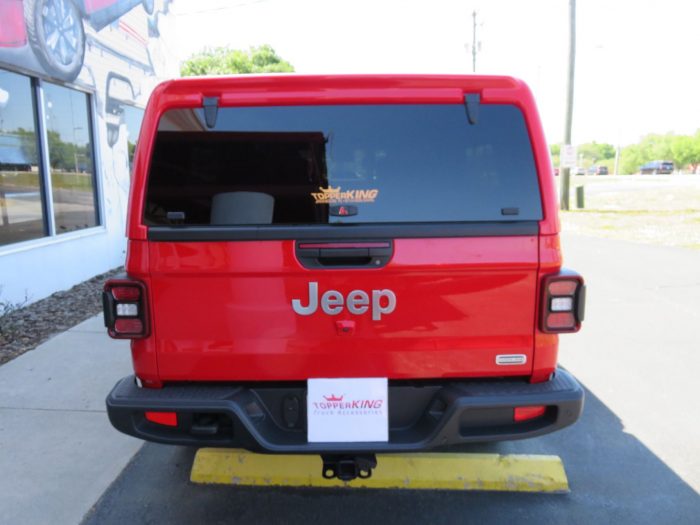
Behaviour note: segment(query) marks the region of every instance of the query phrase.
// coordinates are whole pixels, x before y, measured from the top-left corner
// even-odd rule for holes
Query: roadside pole
[[[571,138],[573,107],[574,85],[575,57],[576,33],[576,24],[575,20],[576,10],[576,0],[569,0],[569,16],[570,28],[569,51],[567,94],[567,100],[565,130],[564,145],[571,145]],[[570,179],[571,169],[567,167],[562,169],[561,191],[560,206],[562,210],[569,210],[569,203]]]

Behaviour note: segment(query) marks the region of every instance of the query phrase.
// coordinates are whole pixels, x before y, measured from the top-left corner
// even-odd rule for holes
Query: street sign
[[[576,146],[572,145],[562,145],[560,152],[560,168],[575,168],[577,163],[577,153]]]

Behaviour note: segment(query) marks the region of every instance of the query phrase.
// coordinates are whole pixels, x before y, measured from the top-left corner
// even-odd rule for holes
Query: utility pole
[[[571,144],[571,139],[573,108],[574,88],[575,57],[576,47],[576,0],[569,0],[569,24],[570,28],[568,72],[565,132],[564,143],[568,145]],[[570,168],[562,168],[561,193],[560,206],[562,210],[569,210]]]
[[[477,25],[476,23],[477,13],[475,9],[472,14],[473,20],[473,31],[472,54],[472,70],[474,74],[476,71],[476,64],[477,48],[476,29]]]

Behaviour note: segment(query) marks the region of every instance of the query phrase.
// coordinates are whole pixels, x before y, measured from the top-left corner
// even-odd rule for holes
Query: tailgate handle
[[[295,252],[298,260],[305,268],[380,268],[386,265],[393,254],[393,241],[355,242],[297,242]]]

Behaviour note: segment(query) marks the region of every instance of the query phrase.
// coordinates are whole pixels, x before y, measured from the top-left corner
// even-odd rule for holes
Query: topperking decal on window
[[[340,186],[333,188],[330,184],[328,188],[319,187],[320,192],[311,192],[311,196],[313,197],[315,204],[367,203],[374,203],[379,194],[379,189],[373,189],[343,190]]]

